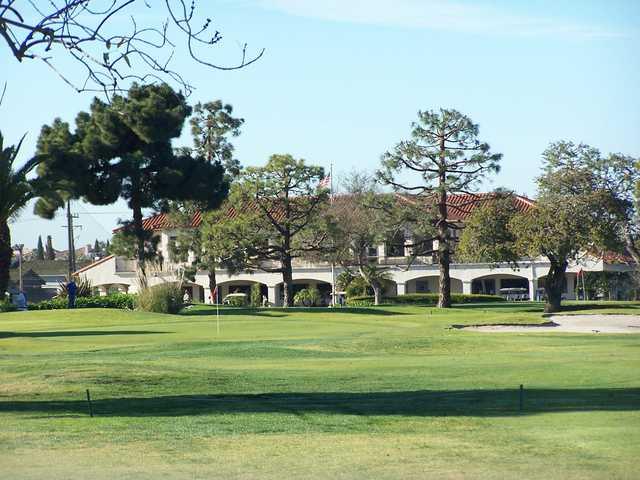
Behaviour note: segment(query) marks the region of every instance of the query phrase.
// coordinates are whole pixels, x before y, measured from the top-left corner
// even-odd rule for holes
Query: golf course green
[[[445,311],[427,307],[392,306],[346,309],[221,309],[218,333],[215,308],[197,305],[176,316],[102,309],[0,313],[0,479],[166,479],[190,478],[259,479],[303,478],[344,479],[476,479],[633,479],[639,477],[640,431],[640,334],[484,333],[449,327],[454,324],[543,323],[542,305],[537,303],[465,305]],[[569,304],[569,313],[611,313],[640,314],[640,303]]]

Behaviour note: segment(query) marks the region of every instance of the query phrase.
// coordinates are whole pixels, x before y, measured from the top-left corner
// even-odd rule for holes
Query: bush
[[[7,312],[15,311],[17,310],[17,306],[12,303],[9,299],[5,300],[0,300],[0,313]]]
[[[262,294],[261,285],[257,283],[253,283],[251,287],[250,296],[250,303],[252,307],[262,307]]]
[[[235,296],[233,297],[229,297],[224,300],[225,304],[231,307],[246,307],[247,305],[247,301],[245,296]]]
[[[351,298],[356,297],[365,296],[372,291],[368,284],[364,278],[360,276],[356,276],[351,279],[348,285],[345,286],[345,291],[347,298]]]
[[[297,292],[294,297],[294,305],[306,307],[319,306],[321,302],[321,297],[320,293],[317,288],[306,288]]]
[[[109,308],[134,310],[136,296],[122,293],[117,293],[106,296],[81,297],[76,299],[76,308]],[[66,309],[68,306],[68,300],[65,298],[55,298],[40,302],[36,304],[27,305],[29,310],[43,310]]]
[[[428,293],[426,294],[408,294],[391,297],[384,297],[381,303],[395,305],[418,305],[433,306],[437,305],[439,295],[435,293]],[[452,304],[484,303],[489,302],[499,302],[504,301],[503,297],[491,295],[469,294],[451,294]],[[348,305],[360,307],[365,306],[370,306],[374,305],[374,296],[358,296],[349,298],[347,300]]]
[[[177,313],[184,307],[182,289],[180,283],[168,282],[149,287],[141,290],[137,297],[136,308],[142,311],[158,313],[173,314]]]

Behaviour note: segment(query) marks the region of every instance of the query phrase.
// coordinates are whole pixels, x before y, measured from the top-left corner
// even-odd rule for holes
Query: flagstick
[[[219,337],[220,331],[220,326],[219,307],[219,303],[216,298],[216,309],[217,313],[216,318],[217,316],[217,325],[216,323],[217,329],[217,334]]]
[[[332,260],[331,265],[332,289],[332,295],[331,302],[332,308],[336,306],[335,270],[334,262]],[[334,193],[333,186],[333,164],[331,161],[330,166],[330,203],[333,204],[333,197]]]

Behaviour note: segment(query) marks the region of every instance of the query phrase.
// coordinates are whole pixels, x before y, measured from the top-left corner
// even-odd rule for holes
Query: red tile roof
[[[479,193],[477,194],[461,194],[451,195],[448,197],[449,209],[448,215],[450,220],[455,221],[461,221],[467,219],[472,213],[474,209],[491,201],[495,194],[493,193]],[[175,227],[169,220],[169,216],[164,213],[160,213],[147,218],[143,219],[143,229],[149,231],[155,231]],[[533,201],[523,196],[514,195],[516,206],[523,212],[529,211],[535,204]],[[187,226],[194,228],[199,227],[202,222],[202,216],[200,212],[196,212]],[[232,218],[238,213],[233,208],[229,210],[229,217]],[[123,226],[113,230],[114,233],[121,231]],[[338,199],[344,199],[348,196],[337,196]]]

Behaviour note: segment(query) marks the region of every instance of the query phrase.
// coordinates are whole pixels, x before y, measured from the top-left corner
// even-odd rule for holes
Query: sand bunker
[[[640,333],[640,316],[632,315],[555,315],[549,318],[550,322],[540,326],[530,325],[492,325],[464,327],[468,329],[486,332],[560,332],[583,333]]]

